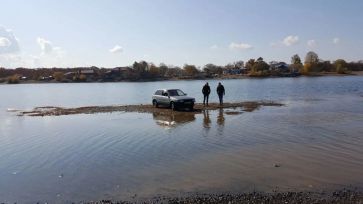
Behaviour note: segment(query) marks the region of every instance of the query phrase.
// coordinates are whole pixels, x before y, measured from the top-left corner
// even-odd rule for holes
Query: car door
[[[167,105],[171,104],[170,103],[170,99],[167,91],[164,90],[161,97],[162,104]]]
[[[156,91],[156,92],[154,96],[155,101],[156,100],[158,104],[162,104],[162,96],[163,90],[160,90]]]

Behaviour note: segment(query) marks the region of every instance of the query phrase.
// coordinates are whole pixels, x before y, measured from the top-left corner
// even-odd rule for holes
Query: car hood
[[[177,100],[190,100],[194,99],[195,101],[195,98],[187,96],[171,96],[172,99]]]

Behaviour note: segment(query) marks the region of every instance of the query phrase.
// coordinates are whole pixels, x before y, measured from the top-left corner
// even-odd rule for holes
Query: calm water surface
[[[223,81],[226,89],[226,101],[271,100],[284,103],[285,107],[264,107],[251,113],[234,110],[209,111],[186,117],[178,117],[172,114],[166,115],[118,112],[104,114],[37,117],[20,117],[8,110],[25,109],[46,105],[68,107],[93,105],[128,104],[143,104],[150,103],[150,95],[158,88],[180,88],[201,101],[201,88],[205,81],[182,81],[131,83],[53,84],[0,85],[0,202],[24,202],[47,201],[62,203],[68,201],[111,199],[132,199],[137,194],[136,198],[146,197],[158,194],[167,195],[182,195],[189,192],[236,192],[256,190],[264,191],[281,190],[303,190],[341,188],[348,185],[363,188],[363,77],[333,77],[231,80]],[[214,91],[218,81],[209,81]],[[211,101],[217,101],[216,94],[212,91]]]

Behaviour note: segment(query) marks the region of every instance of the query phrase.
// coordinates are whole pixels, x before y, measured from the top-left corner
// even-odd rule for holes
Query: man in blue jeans
[[[220,83],[222,82],[219,82],[217,87],[217,91],[216,89],[219,99],[220,105],[223,105],[223,96],[225,95],[225,91],[224,86]]]

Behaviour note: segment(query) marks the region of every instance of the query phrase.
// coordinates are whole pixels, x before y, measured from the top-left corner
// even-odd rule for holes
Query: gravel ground
[[[37,107],[30,111],[20,111],[18,115],[21,116],[57,116],[61,115],[82,114],[107,113],[105,112],[129,112],[152,113],[164,113],[169,114],[172,110],[166,107],[156,108],[151,105],[145,105],[142,104],[138,105],[131,105],[109,106],[90,106],[73,108],[55,107],[53,106]],[[284,105],[279,103],[268,101],[246,101],[248,102],[226,103],[221,106],[216,103],[212,103],[207,106],[202,106],[204,104],[196,103],[193,110],[183,110],[173,111],[174,114],[196,114],[200,113],[204,110],[230,109],[235,109],[240,108],[244,111],[250,112],[255,110],[262,106],[280,106]]]
[[[83,203],[95,203],[99,204],[114,203],[123,203],[127,204],[136,203],[155,204],[159,203],[180,204],[190,204],[194,203],[201,204],[236,204],[240,203],[257,204],[288,204],[312,204],[310,203],[319,204],[326,204],[330,203],[335,204],[363,204],[363,192],[355,190],[348,190],[344,189],[342,190],[336,191],[328,193],[322,192],[284,192],[264,193],[252,192],[254,193],[232,194],[207,194],[184,197],[179,198],[157,197],[149,200],[143,201],[116,201],[104,200],[96,202],[80,202]]]

